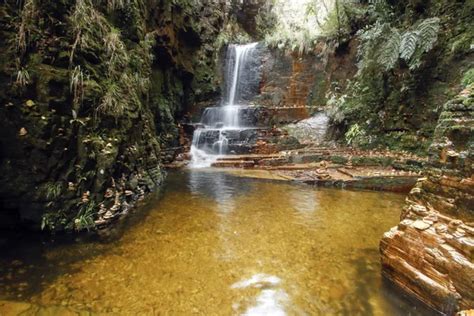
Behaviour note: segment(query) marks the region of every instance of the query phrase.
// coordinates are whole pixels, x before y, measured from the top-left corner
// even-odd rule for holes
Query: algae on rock
[[[3,206],[0,217],[7,228],[22,224],[54,230],[92,228],[126,212],[139,197],[160,185],[163,175],[159,162],[167,155],[163,148],[178,146],[178,133],[176,121],[186,113],[194,100],[218,93],[219,86],[216,82],[213,54],[217,35],[228,18],[230,7],[225,1],[205,1],[201,2],[175,1],[171,2],[134,0],[125,2],[81,0],[44,1],[28,0],[21,2],[10,0],[1,3],[0,83],[0,171],[3,175],[0,181],[0,202]]]

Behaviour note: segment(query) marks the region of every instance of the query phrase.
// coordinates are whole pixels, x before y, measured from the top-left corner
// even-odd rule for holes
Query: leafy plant
[[[44,184],[45,188],[45,196],[47,200],[53,201],[57,199],[61,194],[61,193],[63,186],[61,182],[48,182]]]
[[[474,68],[470,68],[469,70],[464,73],[462,80],[462,84],[465,88],[466,87],[474,83]]]
[[[18,4],[21,9],[20,14],[20,22],[18,26],[17,35],[17,49],[20,54],[24,54],[27,48],[29,36],[32,31],[34,30],[34,26],[36,21],[38,9],[36,5],[35,0],[26,0],[23,2],[19,2]]]
[[[82,70],[80,65],[79,65],[74,68],[74,69],[71,74],[70,83],[70,90],[72,94],[73,92],[73,102],[74,108],[78,108],[79,104],[82,102],[84,94],[84,74]]]
[[[74,225],[74,228],[79,231],[85,229],[89,231],[91,228],[95,227],[94,217],[96,213],[95,211],[96,205],[94,201],[89,201],[89,202],[81,204],[79,210],[78,214],[76,216],[73,221]]]
[[[386,71],[394,68],[399,60],[402,59],[407,63],[412,70],[418,68],[421,64],[421,59],[425,53],[431,50],[436,42],[440,25],[440,21],[438,17],[425,19],[421,21],[402,33],[399,29],[393,27],[388,23],[382,23],[378,21],[372,26],[362,30],[358,35],[361,41],[358,53],[359,61],[359,74],[372,65],[382,68]]]
[[[378,63],[382,66],[384,70],[388,70],[393,69],[399,58],[399,50],[403,50],[400,45],[401,41],[401,36],[399,31],[395,28],[389,28],[391,36],[387,38],[379,51],[377,52],[378,54],[376,57]]]
[[[28,70],[22,68],[17,71],[17,73],[15,83],[17,85],[20,87],[24,87],[30,83],[30,76]]]
[[[113,74],[118,72],[128,64],[129,58],[126,49],[125,45],[120,37],[120,31],[117,29],[112,27],[103,40],[107,56],[110,58],[108,63],[109,67],[109,74]]]
[[[106,5],[108,10],[111,11],[125,8],[125,7],[130,5],[131,0],[106,0]]]
[[[331,8],[325,7],[326,11],[320,10],[319,4],[324,0],[314,1],[297,2],[279,0],[276,1],[272,12],[276,20],[273,24],[273,30],[265,36],[265,40],[266,44],[272,47],[277,47],[280,49],[286,49],[300,54],[312,51],[318,38],[322,37],[321,24],[320,19],[324,19]]]
[[[356,143],[357,140],[362,137],[366,134],[364,130],[356,123],[354,124],[353,124],[345,134],[345,137],[347,145],[351,145],[355,143]]]
[[[112,81],[108,81],[105,89],[105,93],[99,106],[97,109],[98,112],[111,114],[114,116],[121,116],[124,112],[125,104],[125,100],[123,95],[122,90],[118,83]]]
[[[66,225],[67,219],[66,215],[64,211],[65,210],[59,209],[61,210],[53,210],[49,211],[44,214],[43,213],[41,224],[41,230],[48,229],[52,231],[53,231],[62,226]]]
[[[88,50],[101,49],[103,40],[110,31],[111,27],[107,20],[100,12],[96,10],[91,0],[76,0],[76,3],[70,17],[70,24],[72,28],[72,32],[75,39],[71,49],[70,58],[70,64],[73,64],[75,53],[78,48]]]

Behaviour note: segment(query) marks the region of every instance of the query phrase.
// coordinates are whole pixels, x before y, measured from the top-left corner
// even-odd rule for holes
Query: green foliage
[[[369,68],[374,67],[382,69],[386,71],[395,68],[399,59],[403,59],[409,66],[411,70],[418,68],[421,64],[421,61],[424,54],[432,49],[437,39],[440,25],[440,19],[435,17],[426,19],[421,21],[402,33],[398,28],[393,27],[388,23],[382,23],[378,21],[373,25],[364,29],[358,33],[361,43],[358,53],[359,60],[358,65],[360,74]]]
[[[336,40],[338,42],[342,42],[346,40],[350,37],[355,26],[366,20],[368,15],[372,19],[385,18],[390,15],[389,5],[384,1],[369,1],[369,3],[350,0],[312,0],[296,2],[292,1],[276,0],[273,12],[276,18],[274,24],[273,31],[264,38],[267,45],[284,49],[302,54],[310,52],[314,49],[316,43],[323,38]]]
[[[345,134],[345,137],[347,145],[351,145],[357,143],[362,138],[366,135],[366,132],[359,126],[360,125],[356,123],[352,125]]]
[[[17,73],[15,83],[16,85],[20,87],[24,87],[30,83],[30,76],[28,70],[24,68],[22,68],[17,71]]]
[[[84,67],[93,75],[92,79],[98,82],[101,89],[100,101],[95,110],[95,114],[107,115],[117,118],[124,115],[127,110],[135,111],[142,108],[143,96],[148,93],[150,83],[151,65],[153,58],[151,50],[154,43],[154,33],[144,34],[139,43],[128,45],[123,41],[121,30],[113,26],[94,4],[91,0],[77,0],[76,4],[70,18],[73,34],[75,39],[71,50],[70,61],[72,66],[77,51],[89,53],[102,57],[106,72],[99,75],[98,69],[103,69],[96,66],[90,68],[87,64],[83,67],[79,65],[75,67],[71,74],[71,91],[74,97],[74,104],[79,103],[85,93]],[[142,25],[138,10],[139,0],[108,0],[104,3],[109,11],[131,9],[135,24]]]
[[[82,203],[79,209],[79,211],[77,215],[74,219],[73,221],[74,225],[74,229],[78,231],[83,230],[85,229],[89,231],[91,229],[95,227],[94,217],[96,213],[96,205],[94,201],[88,201],[90,202]]]
[[[321,27],[321,32],[325,37],[335,39],[339,42],[342,40],[346,40],[350,37],[352,33],[361,23],[366,24],[371,24],[375,21],[386,21],[390,20],[392,15],[391,7],[386,0],[368,1],[338,0],[329,1],[321,0],[311,2],[315,5],[314,11],[320,11],[323,9],[327,11],[328,15],[322,19],[319,23]]]
[[[402,37],[399,49],[400,58],[404,59],[405,60],[410,60],[414,53],[415,53],[418,37],[417,33],[413,31],[406,31],[402,36]]]
[[[17,1],[19,13],[18,19],[15,19],[14,24],[16,28],[16,33],[14,43],[16,54],[15,62],[16,66],[16,71],[14,85],[17,88],[21,89],[27,86],[30,82],[30,74],[26,67],[26,58],[25,58],[28,48],[34,43],[33,36],[37,33],[38,11],[38,7],[35,0],[26,0],[24,1]]]
[[[77,0],[71,15],[70,20],[71,29],[73,34],[74,40],[71,51],[70,58],[70,64],[73,65],[76,50],[81,49],[85,51],[91,50],[93,51],[99,49],[103,46],[103,40],[110,31],[110,25],[105,17],[97,10],[95,8],[91,0]]]
[[[84,92],[84,74],[81,68],[81,66],[77,65],[74,69],[71,74],[70,83],[70,91],[73,95],[73,108],[77,109],[82,101],[83,100]]]
[[[329,13],[323,22],[322,21],[321,33],[325,36],[329,38],[336,38],[338,39],[343,37],[350,32],[349,22],[351,18],[350,13],[356,14],[360,12],[356,11],[350,11],[350,6],[354,7],[357,5],[353,3],[346,3],[349,1],[339,0],[335,0],[333,9],[329,11]]]
[[[109,75],[113,76],[119,73],[127,66],[129,61],[129,57],[125,45],[121,39],[121,35],[120,30],[113,27],[111,27],[109,32],[106,34],[104,40],[103,38],[106,54],[109,59],[108,64]]]
[[[419,67],[421,63],[421,58],[423,54],[431,50],[437,40],[440,26],[440,19],[436,17],[434,18],[430,18],[423,20],[418,24],[414,26],[414,27],[411,31],[416,39],[416,46],[414,52],[410,58],[404,59],[410,64],[410,69],[414,69]],[[413,42],[412,44],[411,41],[404,43],[406,44],[399,49],[403,52],[406,51],[412,51]],[[405,52],[404,55],[408,55]]]
[[[95,224],[94,220],[96,212],[96,203],[92,201],[85,202],[81,202],[77,205],[78,209],[79,209],[75,216],[69,213],[62,209],[52,209],[45,213],[42,217],[41,226],[41,230],[47,229],[51,231],[66,229],[70,230],[74,229],[78,231],[83,230],[90,230],[94,228]]]
[[[131,5],[131,0],[105,0],[107,8],[110,11],[118,10],[119,9],[123,9]]]
[[[386,70],[393,69],[399,57],[399,51],[401,39],[401,36],[398,30],[394,28],[390,28],[391,35],[383,44],[378,54],[377,59],[378,63]]]
[[[327,100],[328,113],[332,120],[335,124],[339,124],[344,122],[347,108],[346,107],[348,103],[346,101],[347,95],[337,95],[336,93],[330,92],[327,96],[328,102]]]
[[[104,94],[100,104],[97,109],[97,112],[110,115],[117,118],[123,115],[126,110],[140,110],[142,107],[142,97],[141,99],[142,92],[147,92],[150,84],[149,78],[142,77],[137,74],[132,75],[126,72],[124,72],[119,78],[118,80],[111,80],[103,81],[104,87]]]
[[[98,112],[105,113],[109,113],[113,116],[119,117],[124,113],[125,109],[125,97],[121,88],[118,82],[111,80],[112,81],[102,82],[105,84],[104,87],[105,94],[103,95],[102,100],[100,104],[97,109]]]
[[[255,19],[256,28],[256,32],[259,36],[264,37],[274,32],[277,24],[277,18],[276,14],[272,11],[273,5],[272,1],[266,1],[265,7],[259,9],[259,11]]]
[[[63,184],[60,182],[48,182],[44,184],[45,196],[46,199],[50,201],[56,200],[61,194],[63,188]]]
[[[66,216],[64,210],[53,210],[55,211],[50,211],[46,213],[42,216],[41,226],[41,230],[43,230],[47,229],[51,231],[54,231],[62,226],[66,226],[65,225],[67,221]]]
[[[20,22],[18,26],[16,43],[17,41],[17,50],[21,55],[25,53],[28,45],[29,39],[30,34],[34,31],[37,18],[37,13],[38,9],[35,0],[25,0],[24,3],[18,3],[21,9],[20,14]]]
[[[267,34],[264,41],[269,46],[296,52],[301,54],[311,52],[314,47],[316,42],[322,35],[318,19],[319,12],[316,8],[316,4],[312,1],[306,1],[306,4],[299,2],[297,3],[289,1],[277,0],[273,9],[274,20],[272,32]]]
[[[463,76],[462,81],[461,81],[463,86],[466,87],[474,83],[474,68],[471,68],[465,72]]]

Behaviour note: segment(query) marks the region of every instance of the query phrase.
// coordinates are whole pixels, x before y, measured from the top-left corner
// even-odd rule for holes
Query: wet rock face
[[[452,314],[460,310],[473,308],[474,304],[474,179],[472,165],[474,143],[471,130],[474,126],[474,112],[472,86],[445,105],[435,132],[435,137],[431,150],[431,166],[427,177],[420,180],[408,197],[406,205],[403,210],[400,223],[385,234],[380,244],[382,258],[383,274],[400,287],[435,309],[447,314]],[[460,132],[470,128],[470,134],[461,142],[457,139]]]
[[[253,101],[260,91],[260,86],[262,79],[262,54],[266,51],[266,47],[263,44],[259,43],[256,48],[249,51],[244,65],[240,65],[239,69],[239,78],[236,89],[236,99],[234,100],[234,104],[246,105]],[[226,104],[229,100],[230,91],[233,80],[232,79],[236,56],[234,51],[230,49],[227,49],[223,61],[226,66],[222,67],[224,80],[223,81],[223,103]]]
[[[244,30],[254,38],[260,38],[265,34],[260,34],[262,30],[261,27],[263,26],[268,28],[272,27],[273,18],[271,11],[273,5],[271,1],[261,0],[241,0],[237,1],[233,1],[233,7],[232,11],[236,17],[238,22],[242,26]],[[256,20],[260,18],[260,23],[265,24],[259,26],[259,24]]]
[[[236,111],[237,119],[239,126],[246,127],[265,127],[269,126],[271,115],[268,109],[264,107],[256,106],[239,106]],[[215,125],[220,123],[221,124],[226,120],[225,115],[225,109],[222,107],[211,107],[204,109],[200,123],[209,126],[220,127]]]
[[[293,149],[301,147],[297,139],[278,129],[260,128],[241,128],[237,129],[202,129],[199,137],[199,141],[196,145],[202,150],[210,154],[219,154],[218,142],[222,135],[226,138],[225,153],[232,155],[259,153],[265,154],[277,152],[281,150]]]
[[[326,94],[331,88],[330,83],[337,82],[339,87],[344,87],[347,83],[347,79],[351,78],[357,71],[356,64],[356,57],[357,45],[354,41],[350,41],[348,50],[345,54],[339,55],[335,53],[335,49],[331,43],[325,43],[321,41],[316,46],[313,52],[307,53],[301,55],[297,53],[289,53],[276,49],[267,49],[262,52],[263,65],[262,68],[262,79],[260,87],[261,92],[256,101],[259,104],[271,107],[291,107],[314,106],[322,106],[326,104]]]
[[[252,128],[250,129],[229,129],[225,130],[213,129],[208,129],[202,130],[199,141],[196,145],[201,149],[209,153],[214,154],[220,153],[219,150],[215,145],[219,140],[222,134],[227,140],[226,147],[226,153],[243,153],[253,145],[256,141],[260,133],[259,129]]]
[[[174,2],[152,1],[127,1],[110,9],[104,2],[90,1],[9,1],[0,2],[0,42],[0,186],[0,228],[16,228],[19,224],[38,229],[43,225],[53,230],[90,228],[98,220],[126,213],[132,203],[149,191],[160,185],[162,179],[161,160],[167,148],[178,147],[178,130],[176,122],[194,101],[216,93],[218,86],[215,81],[214,43],[231,8],[225,1]],[[17,43],[19,29],[24,30],[25,42]],[[107,51],[104,41],[116,47],[111,55]],[[72,45],[79,39],[82,45]]]

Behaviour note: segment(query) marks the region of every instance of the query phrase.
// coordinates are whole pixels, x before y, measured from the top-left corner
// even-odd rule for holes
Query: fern
[[[382,24],[378,22],[371,27],[359,33],[359,37],[361,41],[359,48],[358,55],[359,59],[358,64],[360,74],[371,65],[375,65],[382,68],[386,71],[394,68],[400,58],[407,62],[411,70],[415,69],[421,65],[421,60],[424,54],[432,49],[437,39],[440,26],[440,22],[439,18],[430,18],[424,20],[402,33],[396,28],[391,27],[386,23]]]
[[[436,42],[440,26],[440,19],[436,17],[432,18],[426,19],[421,22],[416,29],[419,38],[418,42],[418,46],[420,50],[424,53],[430,51],[433,47],[435,42]]]
[[[418,38],[418,33],[414,31],[406,31],[402,36],[400,45],[399,52],[401,58],[407,61],[412,57],[416,49]]]
[[[415,51],[413,55],[410,60],[406,60],[409,64],[410,69],[414,69],[418,68],[421,64],[421,59],[424,53],[428,52],[433,48],[434,44],[437,40],[437,38],[440,26],[439,22],[440,22],[439,18],[430,18],[424,20],[416,26],[414,31],[417,35],[417,43]]]
[[[376,22],[372,27],[364,29],[358,33],[359,38],[361,42],[357,54],[358,60],[359,76],[366,69],[376,61],[376,56],[378,55],[378,51],[383,44],[384,40],[389,34],[390,28],[389,24]]]
[[[378,53],[378,57],[377,59],[379,64],[383,66],[385,70],[389,70],[393,68],[397,62],[399,58],[399,49],[401,40],[401,36],[398,30],[392,27],[391,32],[391,36],[387,38],[385,42]]]

